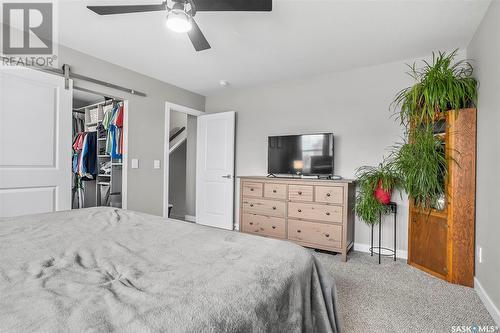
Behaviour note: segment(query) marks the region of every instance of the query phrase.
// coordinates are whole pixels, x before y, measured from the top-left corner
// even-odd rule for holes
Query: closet
[[[73,176],[72,205],[73,209],[101,206],[122,207],[124,139],[124,127],[125,103],[121,100],[96,96],[86,93],[75,94],[73,102],[73,115],[72,172]],[[80,106],[92,100],[95,102]]]

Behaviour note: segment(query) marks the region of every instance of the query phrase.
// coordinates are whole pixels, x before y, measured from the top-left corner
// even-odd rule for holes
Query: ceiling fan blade
[[[196,51],[200,51],[212,48],[201,31],[199,27],[194,20],[193,18],[192,20],[192,27],[190,31],[188,31],[188,35]]]
[[[163,3],[158,5],[127,5],[119,6],[121,5],[113,6],[87,6],[87,8],[91,10],[100,15],[122,14],[131,13],[143,12],[162,11],[166,10],[165,4]]]
[[[272,0],[194,0],[195,5],[197,11],[272,11]]]

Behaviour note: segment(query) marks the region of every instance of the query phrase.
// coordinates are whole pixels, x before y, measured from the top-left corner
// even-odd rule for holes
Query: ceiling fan
[[[183,33],[186,31],[196,51],[200,51],[210,49],[210,45],[199,28],[194,19],[197,12],[202,11],[272,11],[272,0],[166,0],[160,4],[146,5],[119,5],[97,6],[87,6],[87,8],[100,15],[125,14],[130,13],[160,11],[167,11],[166,24],[168,28],[176,32]]]

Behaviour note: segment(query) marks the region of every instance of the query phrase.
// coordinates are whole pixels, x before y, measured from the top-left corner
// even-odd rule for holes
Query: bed
[[[126,332],[340,332],[340,327],[335,298],[335,288],[331,277],[325,273],[310,251],[291,243],[207,227],[185,222],[171,220],[132,211],[101,207],[78,210],[0,219],[0,332],[109,332],[113,331]]]

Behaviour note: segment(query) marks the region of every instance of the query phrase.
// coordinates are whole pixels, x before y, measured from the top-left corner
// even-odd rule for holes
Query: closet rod
[[[92,108],[101,105],[106,105],[108,102],[113,101],[121,102],[123,100],[119,99],[117,99],[109,98],[105,100],[100,102],[95,103],[85,106],[79,108],[75,108],[72,110],[80,110],[88,108]]]
[[[65,77],[66,80],[71,79],[81,80],[108,87],[113,89],[123,91],[135,95],[139,96],[146,97],[146,94],[137,90],[124,87],[107,82],[82,75],[74,73],[70,71],[70,66],[64,63],[63,68],[67,70],[65,70],[46,66],[24,66],[36,70]],[[7,57],[1,56],[3,64],[12,62],[8,57]]]

